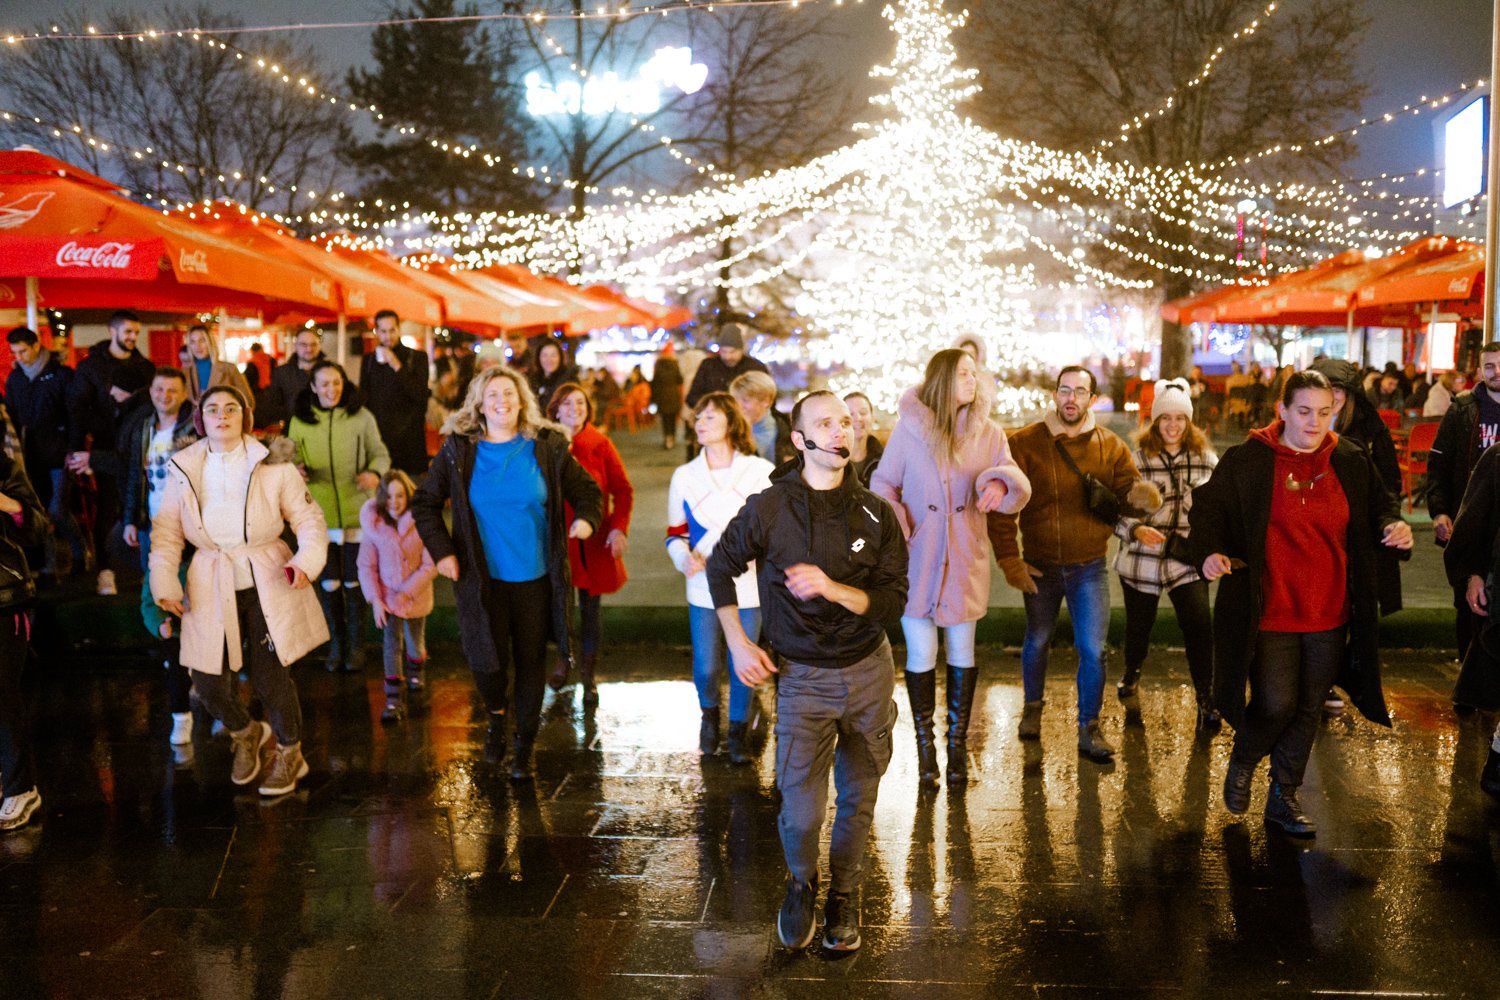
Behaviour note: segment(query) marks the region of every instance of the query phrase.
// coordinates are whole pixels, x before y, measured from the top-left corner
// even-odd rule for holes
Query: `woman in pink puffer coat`
[[[906,391],[898,405],[899,420],[872,479],[871,489],[891,504],[908,540],[910,590],[902,622],[907,644],[906,683],[916,730],[920,779],[929,784],[939,777],[934,736],[935,674],[939,628],[945,632],[948,723],[948,783],[953,786],[967,783],[966,737],[977,677],[974,655],[975,625],[987,612],[991,560],[986,527],[986,512],[1015,513],[1025,506],[1031,492],[1029,481],[1011,457],[1004,432],[987,417],[995,399],[994,378],[981,374],[971,354],[960,350],[943,350],[932,356],[922,384]]]
[[[423,686],[421,671],[426,658],[424,621],[434,607],[433,582],[436,575],[435,563],[420,539],[408,506],[416,486],[405,473],[394,468],[382,476],[374,498],[366,502],[360,510],[361,540],[357,563],[360,586],[370,602],[377,625],[384,630],[385,707],[381,720],[385,722],[397,722],[406,716],[405,687],[415,691]],[[406,678],[403,688],[403,660]]]

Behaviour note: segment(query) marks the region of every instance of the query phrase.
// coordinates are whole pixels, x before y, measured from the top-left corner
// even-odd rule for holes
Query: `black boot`
[[[338,590],[332,591],[325,590],[320,583],[314,583],[330,637],[325,663],[326,669],[331,672],[337,671],[341,665],[343,657],[343,602]]]
[[[1492,749],[1488,752],[1488,757],[1480,776],[1480,788],[1491,795],[1500,796],[1500,753]]]
[[[362,672],[365,664],[365,621],[368,616],[368,604],[363,597],[361,587],[343,587],[345,608],[346,641],[344,653],[343,670],[350,672]]]
[[[1198,731],[1207,734],[1217,733],[1222,728],[1222,715],[1208,702],[1199,700],[1197,708],[1197,714],[1196,727]]]
[[[533,752],[536,734],[517,732],[513,742],[513,753],[509,776],[512,782],[528,782],[534,779]]]
[[[731,763],[742,764],[749,763],[752,759],[749,743],[748,721],[730,721],[728,729],[727,750]]]
[[[1297,786],[1283,784],[1273,781],[1270,786],[1265,811],[1265,822],[1278,825],[1289,835],[1297,837],[1313,837],[1316,832],[1315,825],[1303,812],[1297,797]]]
[[[1242,763],[1231,755],[1227,769],[1223,794],[1225,805],[1229,812],[1236,815],[1242,814],[1248,809],[1251,787],[1256,765]]]
[[[967,758],[967,734],[978,675],[977,667],[956,667],[950,664],[946,669],[947,719],[947,783],[951,786],[962,786],[968,782]]]
[[[907,671],[904,675],[913,717],[919,770],[919,782],[926,784],[936,784],[940,777],[935,741],[936,670],[917,673]]]
[[[486,735],[483,750],[483,759],[486,764],[497,766],[503,761],[505,752],[505,712],[489,713]]]
[[[583,690],[583,704],[585,708],[596,708],[600,702],[595,677],[598,657],[598,653],[583,653],[580,658],[580,684]]]
[[[1142,671],[1143,664],[1127,665],[1124,676],[1117,686],[1117,695],[1121,700],[1134,696],[1137,692],[1137,687]]]
[[[702,718],[700,729],[700,753],[711,756],[717,754],[720,737],[720,709],[718,705],[708,708],[701,708]]]
[[[381,716],[381,722],[390,723],[402,721],[406,715],[405,689],[400,676],[392,678],[387,676],[384,685],[386,700],[386,704]]]

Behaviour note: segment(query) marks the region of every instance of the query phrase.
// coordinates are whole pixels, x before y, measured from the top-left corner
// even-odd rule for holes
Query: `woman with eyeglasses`
[[[230,731],[234,745],[233,783],[247,786],[262,773],[262,750],[274,735],[276,744],[259,791],[271,797],[292,791],[309,769],[300,749],[302,714],[289,666],[329,638],[311,586],[327,558],[327,535],[323,515],[296,468],[247,433],[248,401],[232,386],[214,386],[204,391],[198,412],[204,438],[171,457],[165,495],[151,525],[150,584],[157,605],[182,620],[180,662],[192,672],[193,688],[210,713]],[[246,666],[269,722],[253,721],[238,697],[232,674]],[[178,572],[186,543],[195,546],[184,589]],[[298,541],[295,557],[281,536],[289,526]]]
[[[1314,836],[1315,828],[1297,799],[1327,694],[1335,679],[1367,719],[1390,726],[1381,684],[1377,640],[1377,552],[1382,546],[1409,555],[1413,536],[1366,450],[1329,432],[1335,414],[1333,388],[1321,373],[1304,370],[1287,378],[1274,423],[1252,432],[1247,443],[1227,450],[1207,482],[1193,491],[1190,551],[1205,580],[1220,580],[1214,615],[1215,656],[1214,703],[1236,732],[1224,784],[1224,801],[1231,814],[1248,810],[1254,773],[1262,757],[1271,756],[1271,779],[1264,818],[1294,836]]]

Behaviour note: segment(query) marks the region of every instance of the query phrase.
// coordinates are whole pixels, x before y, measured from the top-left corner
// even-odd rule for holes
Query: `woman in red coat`
[[[626,583],[627,575],[623,558],[627,549],[627,536],[633,504],[633,489],[617,451],[608,437],[594,426],[593,403],[588,393],[575,382],[558,386],[547,406],[547,415],[560,424],[570,441],[570,453],[598,483],[604,495],[603,518],[599,530],[586,540],[570,540],[569,547],[573,584],[577,586],[582,623],[580,668],[586,708],[598,705],[595,671],[601,637],[600,596],[615,593]],[[568,661],[560,658],[549,679],[550,687],[559,691],[568,681]]]

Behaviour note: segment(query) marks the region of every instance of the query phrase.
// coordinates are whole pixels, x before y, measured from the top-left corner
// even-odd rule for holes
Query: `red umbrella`
[[[266,256],[213,233],[191,221],[143,206],[120,195],[118,186],[64,162],[33,151],[0,151],[0,278],[22,279],[8,284],[13,293],[18,284],[31,306],[39,300],[55,308],[85,308],[127,305],[144,310],[177,312],[222,311],[239,315],[277,315],[295,307],[329,308],[335,305],[334,290],[324,275],[296,260]]]
[[[1484,283],[1482,279],[1485,267],[1485,248],[1466,245],[1458,252],[1391,274],[1359,290],[1360,306],[1432,302],[1482,302]]]

